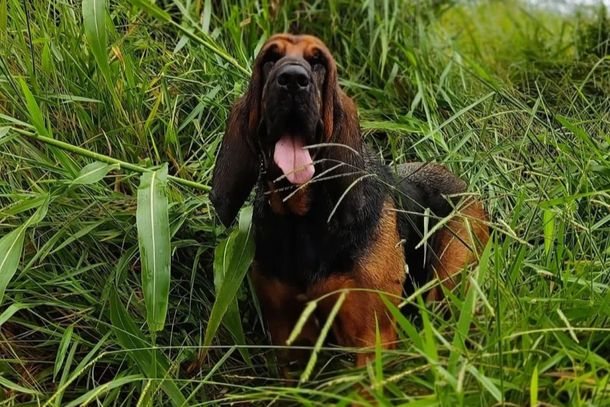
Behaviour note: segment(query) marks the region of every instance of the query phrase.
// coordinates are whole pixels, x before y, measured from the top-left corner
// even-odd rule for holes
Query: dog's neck
[[[267,198],[267,201],[273,212],[279,215],[295,214],[293,215],[303,216],[309,212],[311,199],[310,196],[310,186],[306,185],[297,187],[287,188],[277,188],[272,181],[267,180],[260,186],[264,188],[264,193]]]
[[[330,217],[332,212],[335,218],[340,217],[343,212],[354,213],[359,213],[367,199],[368,184],[378,182],[375,174],[371,177],[354,165],[350,164],[345,166],[341,166],[304,185],[292,185],[284,179],[279,181],[277,175],[269,171],[262,171],[258,184],[259,194],[264,200],[265,205],[268,205],[273,213],[279,216],[286,216],[290,215],[305,216],[311,211],[315,202],[317,210],[321,210],[320,204],[324,201],[323,217]],[[326,164],[320,166],[320,174],[324,173],[327,169],[336,165],[337,158],[333,158]]]
[[[304,185],[291,185],[286,179],[280,180],[282,173],[272,170],[272,155],[265,151],[259,143],[260,177],[257,188],[261,188],[268,204],[276,215],[285,215],[292,214],[302,216],[306,215],[311,209],[313,195],[323,194],[331,201],[331,205],[339,205],[339,210],[357,211],[361,209],[364,200],[362,194],[364,190],[364,185],[372,181],[365,173],[365,151],[355,105],[344,93],[340,90],[341,109],[336,108],[334,121],[338,125],[333,131],[333,135],[328,141],[329,145],[319,147],[315,154],[314,160],[316,167],[316,174],[310,182]]]

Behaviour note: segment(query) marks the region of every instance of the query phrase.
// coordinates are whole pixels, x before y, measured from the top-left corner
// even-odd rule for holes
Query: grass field
[[[295,1],[129,0],[0,0],[0,402],[4,405],[84,405],[209,405],[236,402],[317,405],[363,403],[353,384],[362,384],[380,405],[541,405],[610,406],[610,17],[604,8],[563,15],[527,7],[517,0],[476,2],[371,0],[356,4],[346,0],[302,2]],[[448,314],[421,306],[418,321],[398,320],[399,348],[384,352],[366,369],[352,369],[345,349],[324,345],[309,378],[296,387],[280,381],[247,279],[242,282],[252,245],[244,230],[226,231],[216,219],[207,195],[213,163],[230,105],[245,89],[253,57],[269,34],[287,30],[317,34],[328,44],[338,63],[341,85],[357,102],[367,143],[390,165],[416,159],[441,162],[461,176],[484,201],[492,220],[493,237],[467,291],[458,289],[450,298]],[[187,368],[199,355],[205,358],[199,370],[190,373]],[[172,268],[150,266],[151,254]],[[247,231],[247,211],[241,226]]]

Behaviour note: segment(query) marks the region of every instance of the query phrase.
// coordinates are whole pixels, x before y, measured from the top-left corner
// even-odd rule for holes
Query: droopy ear
[[[356,105],[341,89],[337,81],[337,71],[335,62],[328,53],[326,57],[328,70],[326,76],[323,99],[323,122],[325,142],[344,146],[332,146],[324,150],[322,157],[321,170],[334,167],[341,162],[345,165],[333,169],[333,174],[337,176],[333,181],[335,186],[329,189],[334,200],[341,203],[343,210],[338,212],[339,216],[344,216],[347,222],[352,222],[351,215],[359,213],[366,204],[367,196],[363,189],[365,184],[357,181],[364,175],[365,165],[363,150],[363,143]],[[345,191],[350,191],[349,198],[344,200]],[[323,158],[330,159],[325,162]]]
[[[347,145],[356,151],[360,152],[362,148],[362,142],[356,105],[342,90],[338,85],[336,64],[329,51],[325,48],[323,51],[327,61],[327,72],[325,80],[323,99],[323,120],[324,134],[326,142],[330,142]],[[336,152],[344,162],[353,164],[354,158],[348,158],[353,154],[346,150]]]
[[[258,60],[254,64],[254,69],[247,93],[235,103],[229,115],[224,137],[217,157],[212,180],[212,188],[210,199],[222,223],[227,227],[231,224],[258,179],[259,166],[255,138],[260,119],[260,105],[262,84],[260,64]]]
[[[327,63],[327,70],[323,94],[323,118],[324,135],[327,142],[332,140],[334,129],[335,119],[335,115],[340,112],[335,111],[341,109],[340,103],[339,90],[337,80],[337,71],[336,64],[331,54],[327,49],[323,49]]]

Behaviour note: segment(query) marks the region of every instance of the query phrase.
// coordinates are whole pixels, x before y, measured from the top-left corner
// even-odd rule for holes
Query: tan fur
[[[304,216],[310,210],[310,197],[308,193],[308,186],[303,186],[285,201],[281,193],[277,191],[272,182],[267,182],[267,192],[268,200],[273,212],[279,215],[284,215],[288,212],[301,216]]]
[[[393,325],[393,320],[389,315],[385,305],[380,297],[379,292],[388,293],[387,299],[397,304],[405,278],[404,257],[397,226],[396,212],[390,202],[385,203],[378,229],[368,251],[358,262],[352,273],[334,275],[313,286],[307,293],[310,298],[317,298],[341,289],[356,289],[349,292],[334,322],[333,332],[338,343],[343,346],[352,347],[365,347],[370,348],[375,346],[375,325],[379,325],[381,341],[385,349],[395,346],[396,334]],[[321,303],[321,308],[327,316],[339,295],[335,294],[324,299]],[[371,352],[356,354],[356,366],[362,366],[375,355]]]
[[[299,318],[307,302],[307,298],[297,288],[273,278],[268,277],[258,270],[258,266],[255,262],[251,268],[250,274],[257,296],[271,336],[272,344],[279,346],[285,346],[291,332]],[[310,318],[304,326],[295,344],[302,346],[313,346],[319,334],[318,324],[316,318]],[[303,363],[307,358],[308,352],[304,350],[288,349],[284,348],[279,353],[280,362],[285,365],[291,362],[298,362]],[[286,366],[282,366],[283,373],[287,376]]]
[[[402,288],[405,278],[405,261],[403,248],[400,242],[401,239],[398,233],[397,216],[393,203],[387,200],[384,205],[375,240],[372,242],[368,252],[358,262],[354,273],[358,276],[358,281],[362,285],[398,295],[402,293]]]
[[[489,239],[489,230],[487,224],[487,216],[481,201],[469,198],[459,206],[459,210],[435,236],[433,248],[437,256],[432,266],[435,277],[448,289],[454,289],[458,281],[458,274],[465,268],[476,263],[484,247]],[[443,298],[442,290],[439,285],[430,290],[427,296],[427,301],[437,301]]]
[[[273,212],[279,215],[285,215],[286,212],[282,198],[276,190],[275,185],[271,182],[267,182],[267,196],[268,202]]]
[[[433,248],[436,256],[432,267],[434,275],[444,287],[451,290],[455,287],[458,281],[457,275],[465,268],[476,263],[481,252],[489,238],[489,230],[487,224],[487,216],[482,204],[479,200],[472,198],[466,198],[459,206],[458,210],[448,222],[434,235]],[[459,194],[466,191],[467,187],[465,182],[446,169],[443,165],[435,163],[413,162],[397,166],[396,171],[399,176],[423,187],[436,189],[446,195]],[[427,301],[437,301],[443,299],[443,292],[441,286],[436,286],[427,293]]]

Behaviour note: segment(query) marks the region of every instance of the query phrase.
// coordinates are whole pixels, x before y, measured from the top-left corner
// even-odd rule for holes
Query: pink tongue
[[[284,136],[276,143],[274,153],[274,161],[282,171],[290,183],[295,184],[303,184],[307,182],[313,177],[315,170],[309,151],[303,148],[304,144],[298,137]]]

